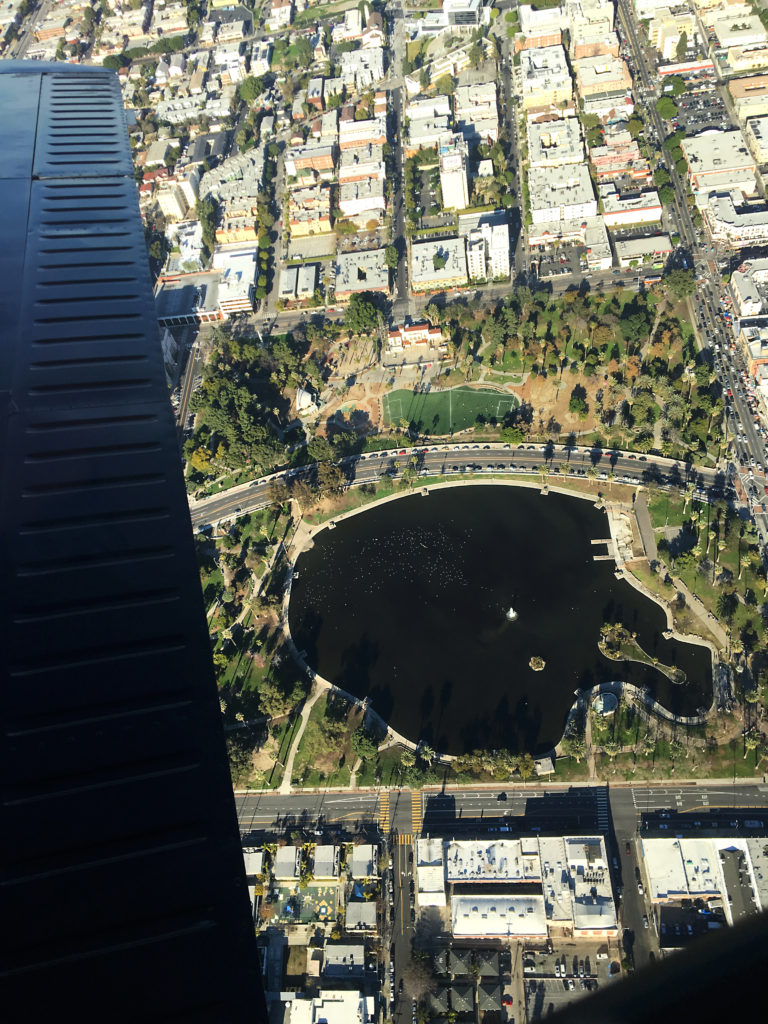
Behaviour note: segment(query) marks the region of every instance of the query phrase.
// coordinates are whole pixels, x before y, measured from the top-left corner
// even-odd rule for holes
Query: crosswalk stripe
[[[410,845],[413,840],[413,836],[410,834],[399,834],[397,837],[397,845]]]

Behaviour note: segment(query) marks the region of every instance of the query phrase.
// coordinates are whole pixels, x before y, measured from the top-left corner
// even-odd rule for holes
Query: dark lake
[[[491,485],[453,488],[413,495],[372,508],[318,534],[313,548],[299,557],[289,611],[290,628],[296,644],[317,673],[361,698],[367,695],[381,716],[412,741],[424,740],[440,752],[459,753],[477,748],[502,748],[536,753],[549,748],[560,738],[576,689],[616,678],[645,686],[670,710],[687,715],[711,703],[711,661],[708,649],[663,638],[666,621],[662,609],[614,576],[614,561],[594,562],[593,555],[607,549],[590,545],[590,539],[608,537],[607,515],[585,500],[522,488]],[[619,621],[636,633],[643,648],[662,662],[679,666],[689,681],[676,686],[654,668],[635,663],[608,661],[597,647],[602,622]],[[536,673],[527,664],[535,654],[546,659],[546,669]],[[519,615],[512,623],[505,616],[511,605]]]

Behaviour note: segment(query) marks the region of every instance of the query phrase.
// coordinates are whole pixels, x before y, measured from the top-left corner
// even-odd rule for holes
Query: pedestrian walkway
[[[655,561],[658,557],[657,546],[648,508],[645,493],[640,490],[636,496],[634,511],[644,551],[649,562]]]
[[[380,831],[385,835],[389,834],[390,828],[390,803],[388,790],[380,793],[378,814]]]
[[[411,793],[412,807],[412,831],[416,836],[421,832],[422,822],[422,803],[420,791],[415,791]]]
[[[414,837],[411,833],[401,833],[396,836],[396,845],[411,845],[413,841]]]
[[[323,687],[316,686],[304,705],[301,712],[301,723],[295,735],[286,761],[284,774],[278,791],[283,794],[291,794],[291,781],[294,761],[299,745],[307,724],[312,708],[319,697],[324,691]]]
[[[598,829],[606,834],[609,830],[610,824],[610,818],[607,792],[605,787],[599,787],[596,792],[596,804]]]

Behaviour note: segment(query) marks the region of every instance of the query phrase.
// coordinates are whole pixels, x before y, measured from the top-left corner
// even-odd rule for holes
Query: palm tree
[[[745,753],[743,759],[746,759],[747,755],[751,750],[755,750],[762,743],[762,738],[759,733],[753,732],[749,732],[744,738]]]

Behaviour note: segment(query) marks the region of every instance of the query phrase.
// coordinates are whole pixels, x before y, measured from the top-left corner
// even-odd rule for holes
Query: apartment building
[[[573,117],[539,123],[533,122],[528,124],[529,168],[551,167],[582,163],[585,158],[584,144],[582,138],[579,120]]]
[[[561,167],[530,169],[528,184],[532,218],[534,224],[550,221],[567,220],[596,216],[597,210],[597,203],[588,169],[585,164]]]
[[[411,287],[414,292],[437,291],[466,286],[468,281],[465,238],[458,238],[413,243],[411,247]]]
[[[336,265],[335,292],[337,300],[344,301],[353,294],[368,291],[389,293],[390,272],[385,260],[385,248],[363,251],[337,254]]]
[[[520,69],[523,109],[527,111],[536,108],[556,105],[570,101],[573,95],[573,86],[565,52],[562,46],[550,46],[545,48],[521,51]]]
[[[526,49],[539,49],[552,46],[557,46],[562,43],[563,11],[561,6],[538,10],[530,5],[519,5],[518,10],[520,29],[520,33],[515,40],[515,48],[516,52]]]
[[[724,244],[736,249],[768,244],[768,205],[762,200],[747,202],[738,189],[709,193],[706,204],[701,207],[703,220],[713,242]]]
[[[382,145],[387,141],[386,122],[385,117],[376,117],[371,119],[342,121],[339,124],[339,146],[341,150],[358,148],[368,145]]]
[[[373,178],[383,181],[386,176],[382,145],[369,145],[357,148],[343,150],[340,155],[338,170],[338,180],[341,185]]]
[[[332,228],[331,221],[331,209],[330,186],[318,184],[310,187],[295,189],[289,193],[289,210],[288,221],[291,237],[303,237],[330,232]]]

